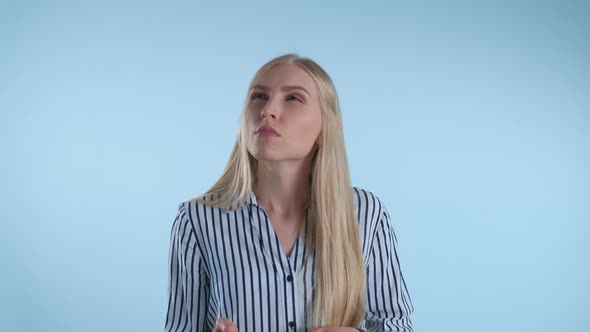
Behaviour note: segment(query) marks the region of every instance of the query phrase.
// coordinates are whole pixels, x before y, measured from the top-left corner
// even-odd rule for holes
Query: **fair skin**
[[[314,80],[305,70],[294,64],[278,64],[266,71],[255,83],[249,92],[246,112],[248,128],[248,149],[258,162],[258,180],[255,184],[254,191],[259,204],[268,215],[286,256],[290,256],[304,220],[306,209],[310,199],[310,185],[309,181],[313,155],[318,148],[322,123],[322,115],[318,90]],[[229,319],[222,317],[217,320],[214,332],[238,332],[237,328]],[[353,328],[326,326],[310,330],[314,332],[334,332],[357,331]],[[272,126],[280,136],[264,136],[256,133],[256,129],[262,125]]]
[[[248,149],[258,162],[258,180],[254,186],[254,192],[260,205],[268,215],[285,253],[289,256],[299,233],[300,228],[304,220],[306,207],[309,201],[310,193],[309,179],[313,154],[317,148],[322,122],[322,117],[317,88],[313,79],[304,69],[292,64],[278,64],[267,71],[255,82],[249,94],[249,99],[246,111],[249,133]],[[255,130],[262,125],[271,126],[279,133],[278,137],[258,135]],[[288,86],[302,88],[300,89],[281,90]]]

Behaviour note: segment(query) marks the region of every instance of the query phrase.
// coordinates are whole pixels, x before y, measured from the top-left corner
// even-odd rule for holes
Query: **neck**
[[[258,175],[254,190],[258,202],[266,212],[284,218],[298,217],[304,214],[310,200],[311,189],[309,177],[310,177],[311,167],[310,163],[280,161],[258,161]]]

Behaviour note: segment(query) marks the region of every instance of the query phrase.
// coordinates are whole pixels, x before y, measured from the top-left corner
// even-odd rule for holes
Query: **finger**
[[[220,317],[216,322],[216,327],[215,332],[239,332],[237,328],[233,322],[225,317]]]
[[[228,319],[226,319],[226,328],[225,332],[239,332],[237,327],[233,322]]]
[[[225,331],[226,323],[224,322],[224,318],[219,318],[216,322],[215,328],[215,332],[223,332]]]

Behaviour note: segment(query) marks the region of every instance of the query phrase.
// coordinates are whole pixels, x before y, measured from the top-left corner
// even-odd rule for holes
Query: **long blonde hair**
[[[316,262],[318,267],[316,281],[316,295],[313,309],[312,324],[316,327],[328,325],[355,327],[360,327],[365,311],[366,273],[363,258],[357,219],[353,199],[353,192],[345,147],[340,107],[335,87],[329,75],[314,61],[290,52],[270,60],[256,72],[248,88],[248,92],[261,75],[274,65],[281,63],[296,64],[308,72],[318,86],[322,116],[322,125],[320,143],[312,160],[311,181],[311,191],[309,207],[313,222],[309,245],[316,250]],[[221,178],[204,194],[192,200],[199,203],[222,208],[228,208],[234,204],[246,203],[257,179],[257,161],[248,151],[246,145],[250,131],[246,119],[245,113],[248,97],[241,112],[239,132],[228,162]],[[217,197],[212,200],[205,197]]]

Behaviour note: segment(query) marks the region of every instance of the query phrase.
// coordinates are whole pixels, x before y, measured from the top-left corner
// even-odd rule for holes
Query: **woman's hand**
[[[350,327],[341,327],[329,326],[326,326],[317,328],[311,330],[311,332],[358,332],[358,330],[354,328]]]
[[[216,322],[215,331],[213,332],[239,332],[236,326],[234,325],[232,321],[224,317],[220,317]]]
[[[221,317],[216,321],[215,332],[239,332],[237,328],[233,322],[225,317]],[[347,327],[325,326],[322,327],[311,329],[311,332],[358,332],[356,328]]]

